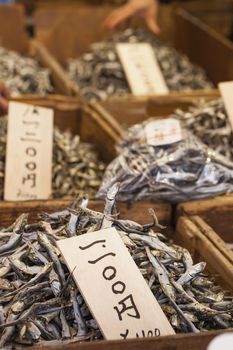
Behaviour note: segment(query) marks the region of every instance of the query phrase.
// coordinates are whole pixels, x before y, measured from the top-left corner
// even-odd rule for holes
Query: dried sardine
[[[0,47],[0,80],[4,81],[6,85],[9,89],[12,96],[15,96],[27,94],[34,94],[45,95],[53,92],[54,90],[51,81],[50,71],[46,68],[42,68],[36,60],[32,58],[21,55],[16,52]]]

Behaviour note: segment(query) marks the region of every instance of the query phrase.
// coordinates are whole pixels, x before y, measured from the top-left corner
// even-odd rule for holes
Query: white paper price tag
[[[169,93],[169,91],[160,68],[155,55],[153,49],[150,44],[146,43],[137,43],[133,44],[123,43],[119,43],[116,47],[120,59],[122,64],[131,89],[132,93],[137,96],[144,95],[165,94]]]
[[[167,119],[163,119],[149,122],[146,126],[145,129],[147,143],[154,146],[159,146],[166,145],[178,142],[182,140],[182,133],[181,126],[179,121],[173,118],[169,118]]]
[[[9,109],[6,160],[4,198],[6,200],[18,201],[23,200],[48,199],[51,194],[52,180],[52,159],[53,137],[53,110],[16,102],[10,102]]]
[[[218,85],[223,99],[226,110],[231,126],[231,127],[233,131],[233,81],[229,81],[231,82],[223,82]]]
[[[174,331],[166,317],[125,246],[115,229],[111,228],[63,240],[56,242],[60,249],[70,271],[73,272],[73,277],[77,285],[106,339],[111,340],[156,336],[174,334]]]
[[[208,350],[232,350],[233,348],[233,333],[225,334],[223,334],[216,337],[211,341],[207,349]]]

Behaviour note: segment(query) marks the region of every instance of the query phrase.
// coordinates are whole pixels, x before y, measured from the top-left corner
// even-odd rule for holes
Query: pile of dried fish
[[[65,132],[61,132],[56,126],[54,130],[53,157],[52,198],[58,198],[76,195],[77,191],[87,193],[93,197],[96,193],[101,183],[105,168],[105,165],[99,160],[92,144],[81,142],[78,135],[73,136],[69,131]],[[5,167],[6,141],[7,129],[7,118],[0,118],[0,198],[3,198]]]
[[[231,128],[230,124],[225,108],[223,101],[219,99],[209,102],[204,101],[200,101],[194,106],[190,108],[187,112],[180,110],[176,110],[173,116],[178,119],[203,142],[213,149],[217,152],[232,160],[233,160],[233,137]]]
[[[4,48],[0,47],[0,80],[4,81],[6,85],[9,89],[12,96],[16,96],[26,94],[34,94],[45,95],[53,92],[53,87],[51,82],[49,69],[41,68],[37,61],[31,58],[23,56],[13,51],[8,50]]]
[[[147,139],[146,130],[153,119],[151,119],[141,124],[135,125],[126,131],[118,147],[118,156],[107,168],[102,185],[97,195],[100,198],[105,198],[108,189],[116,182],[121,182],[121,187],[119,195],[119,199],[123,201],[132,200],[163,200],[176,203],[182,201],[205,198],[226,193],[233,192],[233,163],[223,156],[208,147],[188,131],[184,128],[182,138],[179,142],[157,146],[150,144]]]
[[[19,217],[14,224],[0,231],[0,348],[6,348],[13,349],[17,346],[24,346],[39,343],[56,344],[56,341],[63,340],[67,342],[102,339],[98,327],[74,282],[56,246],[56,241],[69,237],[83,234],[110,227],[115,227],[122,239],[176,332],[195,332],[233,327],[233,297],[216,284],[213,278],[208,276],[204,271],[206,264],[202,262],[194,265],[191,255],[186,249],[176,245],[159,232],[163,227],[159,224],[154,211],[149,210],[153,220],[152,224],[141,225],[133,221],[120,219],[115,206],[115,200],[120,184],[115,184],[109,191],[103,213],[91,210],[87,206],[89,200],[81,199],[79,203],[74,203],[72,209],[52,214],[40,214],[38,221],[32,224],[28,223],[28,215],[24,214]]]
[[[190,62],[186,56],[180,54],[172,47],[161,42],[158,38],[151,34],[140,29],[135,30],[129,29],[117,34],[108,40],[104,42],[93,44],[88,52],[78,59],[71,59],[68,64],[68,69],[70,77],[77,83],[83,96],[89,99],[98,99],[103,100],[110,96],[119,96],[129,94],[130,91],[124,71],[117,54],[115,47],[116,43],[123,42],[135,43],[146,42],[151,43],[168,87],[169,91],[186,91],[198,89],[205,89],[212,88],[213,84],[208,80],[205,73],[201,68],[194,65]]]

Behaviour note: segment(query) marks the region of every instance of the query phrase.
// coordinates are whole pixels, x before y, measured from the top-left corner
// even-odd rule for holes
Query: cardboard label
[[[10,102],[9,109],[6,160],[4,196],[5,200],[19,201],[24,200],[48,199],[51,194],[52,184],[52,159],[53,137],[53,110],[34,106],[16,102]]]
[[[165,94],[169,93],[169,91],[162,73],[151,45],[147,43],[137,43],[133,44],[121,43],[116,45],[116,49],[122,64],[132,92],[136,96],[160,94]]]
[[[96,232],[66,239],[56,242],[60,249],[70,271],[73,272],[73,277],[91,312],[93,316],[96,320],[104,336],[108,340],[114,340],[165,335],[174,334],[174,331],[148,286],[117,232],[114,228],[110,228]]]
[[[146,125],[145,130],[147,141],[147,143],[151,145],[156,146],[166,145],[178,142],[182,140],[182,133],[181,126],[179,121],[173,118],[167,118],[169,119],[165,119],[153,121],[150,122]]]
[[[218,85],[221,95],[223,99],[226,110],[231,126],[231,127],[233,131],[233,81],[229,81],[231,82],[223,82],[219,84]]]

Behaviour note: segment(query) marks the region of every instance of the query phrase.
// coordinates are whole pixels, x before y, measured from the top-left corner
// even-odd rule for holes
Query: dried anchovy
[[[45,95],[53,92],[54,90],[51,82],[50,71],[47,69],[41,67],[35,59],[27,57],[21,55],[16,52],[8,50],[0,46],[0,80],[4,81],[7,86],[11,92],[11,96],[16,96],[26,94],[36,94]]]
[[[163,43],[157,38],[151,34],[140,29],[134,30],[128,29],[115,35],[107,41],[91,45],[89,52],[85,54],[79,59],[71,59],[68,63],[68,71],[71,79],[75,80],[80,88],[81,94],[88,99],[96,99],[103,100],[110,96],[120,96],[129,94],[130,91],[124,71],[119,59],[114,45],[119,42],[125,42],[134,43],[147,42],[151,44],[153,48],[168,87],[170,91],[188,91],[198,89],[205,89],[212,88],[213,84],[208,80],[204,71],[199,67],[191,63],[186,56],[180,54],[172,47]]]
[[[49,214],[40,214],[38,222],[28,224],[28,215],[22,214],[13,225],[0,231],[0,348],[7,346],[13,349],[20,345],[24,346],[39,343],[56,345],[56,341],[73,341],[96,340],[102,337],[97,325],[74,282],[54,242],[64,238],[83,234],[110,227],[115,227],[134,260],[176,332],[195,332],[233,327],[233,298],[230,294],[215,283],[214,279],[204,273],[206,264],[202,262],[194,265],[191,255],[186,249],[176,245],[170,241],[162,234],[157,231],[163,228],[159,223],[153,210],[149,211],[153,220],[152,224],[142,225],[130,220],[122,220],[116,212],[115,198],[119,189],[119,184],[115,184],[108,193],[103,213],[88,209],[88,203],[87,199],[81,199],[75,209]]]
[[[201,141],[217,152],[223,155],[233,161],[233,137],[231,128],[230,124],[225,108],[223,101],[219,99],[209,102],[204,101],[200,101],[194,106],[190,108],[187,112],[180,110],[176,110],[173,117],[179,119],[183,124],[183,125],[196,135]]]
[[[54,129],[53,156],[52,183],[52,198],[58,198],[77,195],[77,191],[84,193],[88,192],[88,194],[93,197],[96,193],[101,183],[105,168],[105,165],[99,159],[97,153],[94,148],[94,145],[81,142],[78,135],[73,136],[69,131],[65,132],[61,132],[56,126]],[[6,137],[7,133],[7,118],[5,117],[0,118],[0,198],[3,199],[4,180],[5,172]]]
[[[97,195],[98,198],[104,198],[109,188],[116,182],[121,182],[121,187],[118,199],[123,201],[132,200],[163,200],[176,203],[178,202],[206,198],[222,194],[233,192],[233,163],[229,160],[208,147],[184,128],[182,141],[176,143],[160,146],[154,146],[149,144],[146,138],[145,127],[154,119],[151,119],[141,124],[135,125],[126,131],[118,147],[118,157],[108,166],[100,189]]]

